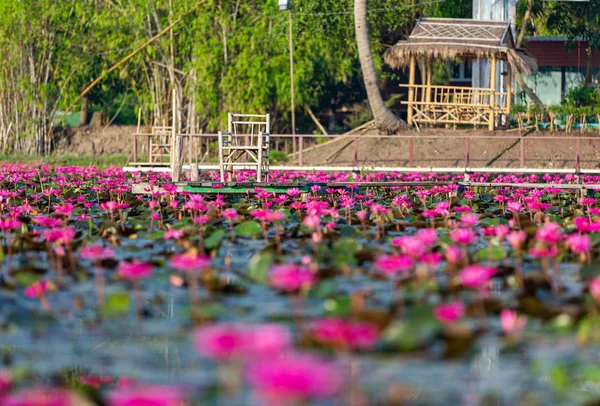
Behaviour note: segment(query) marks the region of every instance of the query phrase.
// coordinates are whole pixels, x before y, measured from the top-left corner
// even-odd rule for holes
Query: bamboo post
[[[506,128],[508,129],[510,124],[512,101],[512,67],[507,60],[507,76],[506,99]]]
[[[298,145],[299,161],[299,165],[303,165],[303,134],[299,134],[298,141]]]
[[[429,103],[431,102],[431,97],[432,79],[432,75],[433,67],[431,63],[433,61],[429,60],[428,59],[427,68],[427,85],[426,102]]]
[[[496,59],[495,55],[491,57],[490,64],[490,101],[489,124],[489,130],[493,131],[495,127],[495,111],[494,113],[495,105],[495,101],[496,79]]]
[[[152,154],[151,147],[152,149],[151,142],[152,136],[151,134],[146,136],[146,142],[147,158],[147,162],[149,163],[153,163]]]
[[[423,63],[419,66],[424,70],[421,74],[421,84],[420,88],[421,92],[420,97],[420,99],[418,94],[416,98],[416,99],[422,101],[420,102],[424,103],[426,99],[426,94],[425,94],[427,78],[428,64],[428,58],[424,56],[423,61]]]
[[[219,156],[219,165],[220,177],[220,181],[223,182],[225,181],[225,169],[224,165],[223,142],[223,135],[221,131],[219,131],[218,134]]]
[[[576,141],[576,152],[575,167],[575,171],[578,175],[579,174],[581,170],[580,161],[580,150],[581,152],[580,136],[577,136]]]
[[[193,181],[198,181],[199,176],[198,165],[197,163],[190,163],[190,180]]]
[[[435,114],[435,110],[431,108],[431,95],[432,77],[433,65],[432,67],[433,60],[429,58],[426,62],[427,75],[426,82],[426,93],[425,100],[427,104],[427,108],[432,110],[431,111],[431,118],[434,122],[435,125],[436,119]]]
[[[172,144],[171,142],[172,149],[171,153],[172,161],[171,159],[172,179],[175,182],[179,182],[181,174],[181,143],[182,141],[180,137],[179,138],[177,132],[179,121],[177,118],[177,107],[178,109],[177,100],[177,88],[173,87],[172,114]]]
[[[262,153],[263,149],[262,144],[263,146],[263,135],[262,131],[259,131],[258,136],[258,141],[257,162],[257,182],[261,183],[262,177],[262,163],[263,157]]]
[[[138,116],[137,127],[136,132],[134,136],[133,155],[134,162],[138,162],[137,156],[138,154],[138,134],[140,133],[141,117],[141,105],[138,112]]]
[[[414,100],[414,92],[415,70],[415,65],[416,63],[414,55],[410,57],[409,78],[408,104],[407,121],[409,125],[413,125],[413,109],[412,104]]]

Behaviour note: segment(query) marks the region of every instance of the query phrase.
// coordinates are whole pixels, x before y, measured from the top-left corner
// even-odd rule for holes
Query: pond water
[[[178,193],[163,174],[126,174],[117,169],[32,167],[8,165],[1,168],[2,287],[0,293],[1,401],[7,404],[34,404],[28,395],[49,400],[51,388],[63,390],[71,404],[127,405],[126,399],[167,406],[188,404],[459,405],[533,405],[598,404],[600,400],[600,343],[599,288],[600,205],[593,192],[583,199],[577,190],[550,188],[463,187],[442,183],[454,180],[449,176],[385,174],[381,175],[276,173],[276,181],[356,181],[356,187],[304,192],[293,190],[277,195],[258,189],[239,195]],[[439,181],[439,186],[361,188],[361,181]],[[481,181],[544,182],[548,177],[479,175]],[[131,186],[146,181],[156,189],[151,195],[133,196]],[[575,180],[568,176],[549,179],[564,185]],[[582,181],[594,184],[598,179],[589,176]],[[105,252],[85,249],[104,246]],[[275,325],[279,330],[260,330]]]

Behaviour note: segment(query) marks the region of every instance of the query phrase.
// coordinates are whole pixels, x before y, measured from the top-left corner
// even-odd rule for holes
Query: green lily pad
[[[386,344],[392,348],[402,351],[412,351],[424,345],[436,335],[440,327],[440,323],[433,317],[433,309],[429,306],[418,306],[407,310],[404,319],[393,322],[383,333],[383,339]]]
[[[249,263],[248,269],[248,273],[250,277],[258,282],[265,282],[268,276],[269,270],[275,259],[275,255],[270,252],[261,252],[254,255],[251,259]]]
[[[476,253],[477,258],[481,261],[491,260],[494,261],[498,261],[502,260],[505,256],[505,252],[501,248],[497,246],[493,246],[491,249],[487,248],[483,248]]]
[[[220,228],[211,233],[209,237],[204,240],[204,246],[208,249],[212,249],[217,248],[220,244],[225,235],[225,230],[221,228]]]
[[[235,231],[237,235],[246,237],[250,237],[262,233],[262,228],[260,224],[254,220],[250,220],[239,224],[235,227]]]
[[[116,292],[107,296],[104,305],[101,307],[100,312],[104,317],[113,317],[121,315],[127,312],[129,308],[129,296],[127,292]]]

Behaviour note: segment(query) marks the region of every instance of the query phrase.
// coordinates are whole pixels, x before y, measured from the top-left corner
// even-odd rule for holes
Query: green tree
[[[548,29],[556,34],[568,36],[568,46],[573,48],[578,40],[588,41],[587,53],[588,60],[585,78],[585,86],[591,85],[593,73],[593,59],[594,53],[600,49],[600,0],[591,0],[587,2],[551,3],[548,4],[546,23]]]

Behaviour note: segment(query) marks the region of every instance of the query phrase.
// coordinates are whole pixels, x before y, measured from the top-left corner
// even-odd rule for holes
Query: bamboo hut
[[[401,41],[386,51],[384,61],[393,68],[409,68],[409,83],[401,86],[408,88],[408,121],[409,125],[430,124],[443,124],[456,126],[460,124],[469,124],[475,126],[486,126],[493,131],[500,122],[508,122],[513,94],[513,74],[515,69],[525,74],[537,69],[535,60],[527,56],[524,51],[516,48],[510,23],[501,21],[486,21],[466,19],[450,19],[422,18],[418,22],[407,40]],[[454,61],[458,58],[469,58],[490,61],[490,88],[432,85],[432,79],[435,60]],[[422,70],[423,84],[415,84],[415,74],[417,61]],[[499,83],[496,79],[498,66],[507,68],[502,74],[507,77]]]

